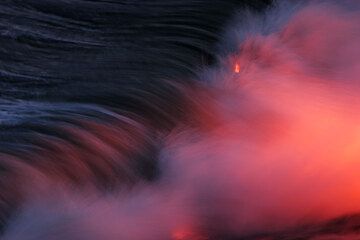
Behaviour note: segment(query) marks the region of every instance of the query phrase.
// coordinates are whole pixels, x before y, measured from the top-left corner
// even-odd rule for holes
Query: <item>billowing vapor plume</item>
[[[187,116],[168,131],[153,130],[153,124],[141,119],[123,117],[115,108],[96,110],[102,119],[90,115],[85,119],[56,127],[76,145],[63,142],[58,137],[41,139],[42,148],[30,154],[26,162],[11,154],[3,156],[5,162],[18,172],[15,184],[21,190],[21,207],[10,217],[2,240],[64,239],[89,240],[108,239],[151,240],[168,239],[177,240],[234,239],[278,236],[284,233],[307,231],[306,239],[315,239],[312,228],[319,229],[329,220],[360,212],[360,4],[356,1],[279,1],[264,12],[241,11],[230,22],[218,47],[217,64],[199,71],[196,84],[189,86],[174,85],[184,97],[183,104]],[[156,161],[158,175],[149,182],[138,177],[144,173],[132,170],[150,166],[152,161]],[[76,111],[66,106],[57,106],[71,119],[76,118]],[[156,160],[149,160],[149,145],[158,146]],[[343,239],[355,239],[356,235],[351,231]],[[81,189],[73,183],[72,178],[83,184]],[[83,115],[89,111],[80,105],[79,110]],[[100,185],[112,190],[99,190]],[[62,165],[55,163],[66,158]]]

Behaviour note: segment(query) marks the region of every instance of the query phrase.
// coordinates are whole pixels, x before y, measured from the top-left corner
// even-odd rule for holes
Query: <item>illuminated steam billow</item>
[[[6,1],[0,2],[0,10],[4,18],[0,22],[1,43],[0,50],[0,212],[1,240],[218,240],[270,240],[274,239],[353,240],[360,238],[360,4],[357,0],[299,1],[190,1],[166,0],[154,1],[80,1],[31,0],[23,2]]]

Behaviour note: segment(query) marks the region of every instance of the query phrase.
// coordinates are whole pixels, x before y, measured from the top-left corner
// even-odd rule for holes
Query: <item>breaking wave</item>
[[[29,1],[25,3],[10,0],[0,4],[0,9],[6,20],[1,23],[0,71],[1,81],[0,118],[1,124],[0,145],[0,217],[3,240],[68,239],[195,240],[218,239],[358,239],[360,203],[360,112],[357,107],[360,102],[360,4],[356,1],[245,1],[241,4],[236,1],[175,1],[79,1]]]

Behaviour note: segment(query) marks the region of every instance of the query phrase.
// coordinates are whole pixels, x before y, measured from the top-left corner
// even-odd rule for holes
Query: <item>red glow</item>
[[[172,236],[173,239],[176,240],[183,240],[187,238],[191,233],[190,233],[187,231],[181,229],[176,231],[175,231]]]
[[[234,71],[235,73],[239,73],[240,71],[240,66],[237,62],[235,65]]]
[[[206,240],[207,238],[195,232],[190,229],[185,228],[182,228],[175,230],[172,235],[172,239],[175,240]]]

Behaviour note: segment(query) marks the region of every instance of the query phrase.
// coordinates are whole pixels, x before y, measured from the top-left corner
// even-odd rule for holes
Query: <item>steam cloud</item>
[[[360,103],[360,5],[355,1],[315,1],[296,3],[289,1],[280,1],[263,13],[239,12],[230,23],[218,48],[217,64],[199,72],[196,88],[178,87],[185,97],[188,119],[179,123],[167,134],[159,134],[155,144],[160,145],[158,158],[159,176],[151,182],[141,181],[129,165],[141,160],[126,158],[139,151],[139,156],[148,155],[147,146],[153,141],[146,122],[129,120],[114,110],[96,109],[107,121],[99,122],[91,116],[81,123],[82,131],[73,124],[58,127],[84,145],[80,147],[68,146],[55,139],[42,140],[52,149],[28,157],[33,160],[28,164],[7,155],[3,157],[22,177],[19,186],[25,189],[24,200],[18,213],[12,216],[1,240],[67,239],[129,239],[133,240],[186,239],[232,239],[288,231],[304,226],[320,224],[331,219],[360,211]],[[90,183],[80,190],[64,180],[70,177],[66,172],[82,181],[98,182],[78,158],[93,162],[94,168],[110,174],[105,179],[110,184],[117,175],[127,176],[120,181],[131,186],[104,193]],[[57,158],[79,163],[47,175],[42,169],[50,169]],[[38,158],[53,158],[47,166],[33,167]],[[72,117],[76,113],[66,105],[57,107]],[[120,163],[124,164],[120,173],[112,170]],[[357,236],[349,235],[344,239],[352,239]]]

